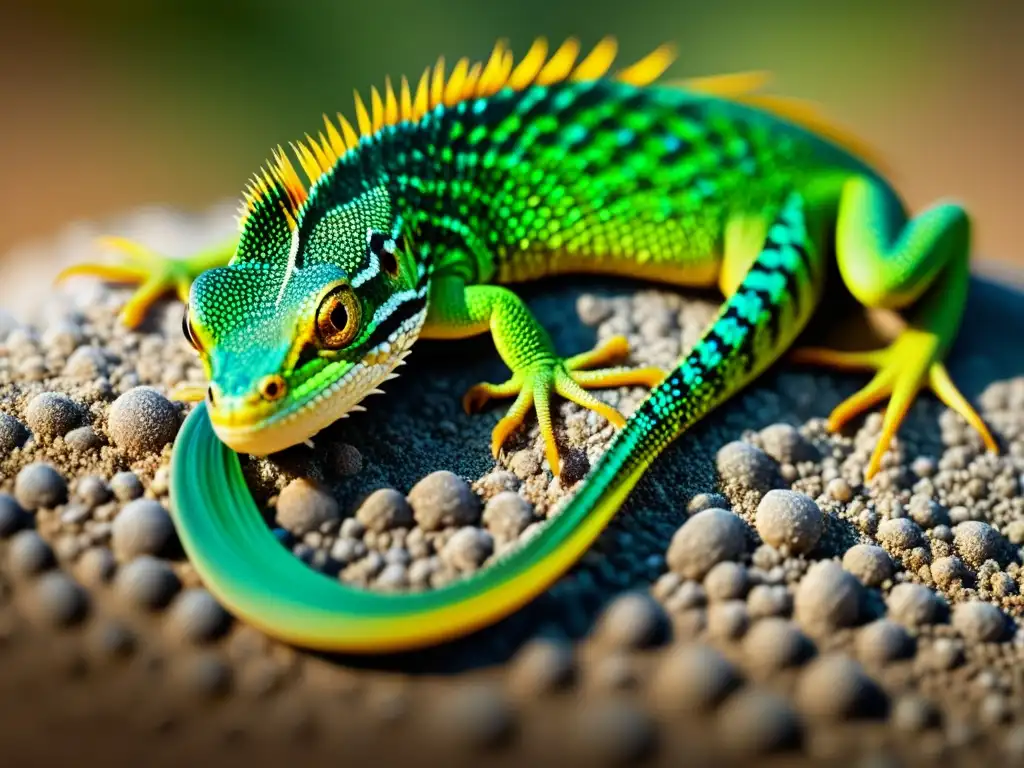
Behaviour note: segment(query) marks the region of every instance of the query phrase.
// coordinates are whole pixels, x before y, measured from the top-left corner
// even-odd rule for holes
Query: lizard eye
[[[369,238],[369,247],[371,252],[377,256],[382,269],[390,276],[395,277],[398,272],[398,263],[396,255],[396,243],[394,239],[387,238],[382,234],[378,232],[371,232]]]
[[[359,328],[361,312],[360,304],[350,287],[346,285],[337,288],[326,295],[319,306],[316,319],[318,336],[321,343],[325,348],[336,350],[348,344],[354,339]]]
[[[185,337],[193,348],[197,351],[201,351],[201,346],[195,334],[192,324],[188,305],[186,303],[182,320],[182,330]]]

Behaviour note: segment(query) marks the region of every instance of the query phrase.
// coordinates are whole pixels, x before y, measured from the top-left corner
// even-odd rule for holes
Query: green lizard
[[[958,204],[940,203],[911,219],[899,198],[856,142],[801,102],[758,93],[760,75],[738,75],[656,85],[674,57],[667,46],[611,77],[616,44],[606,38],[578,64],[579,44],[570,39],[549,57],[540,39],[516,66],[503,42],[479,65],[461,59],[447,77],[443,58],[417,84],[372,91],[369,110],[356,94],[356,129],[341,115],[318,136],[292,146],[307,183],[281,148],[246,191],[238,241],[181,262],[162,258],[131,243],[115,241],[129,256],[118,265],[80,265],[67,271],[142,284],[122,313],[134,325],[157,297],[174,288],[187,304],[183,330],[197,351],[210,381],[176,440],[172,461],[172,509],[184,547],[207,586],[235,613],[283,640],[319,649],[370,652],[416,647],[460,635],[503,617],[545,589],[585,552],[653,460],[678,436],[784,355],[823,300],[829,271],[862,305],[902,311],[907,327],[889,348],[867,352],[800,349],[797,360],[874,372],[870,383],[835,409],[828,422],[833,430],[888,397],[884,424],[866,474],[873,475],[916,394],[926,385],[979,431],[990,451],[997,447],[986,426],[951,381],[942,362],[962,318],[968,282],[970,218]],[[489,331],[512,376],[505,382],[477,384],[463,398],[468,411],[494,398],[515,398],[493,433],[494,454],[535,409],[552,473],[560,470],[549,405],[553,392],[595,411],[622,428],[567,505],[539,534],[481,572],[436,591],[384,595],[349,588],[300,564],[274,539],[244,484],[236,451],[263,455],[306,441],[388,380],[418,338],[464,338]],[[542,276],[583,272],[628,275],[688,286],[719,286],[726,300],[711,326],[672,371],[617,367],[629,350],[623,338],[565,359],[508,284]],[[654,387],[629,420],[587,390],[634,384]]]

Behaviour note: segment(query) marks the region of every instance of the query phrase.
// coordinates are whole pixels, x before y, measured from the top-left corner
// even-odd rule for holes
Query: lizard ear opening
[[[393,238],[389,238],[378,232],[372,232],[369,239],[369,248],[372,253],[377,256],[381,269],[391,277],[396,277],[398,273],[399,269],[398,261],[395,253],[396,243]]]

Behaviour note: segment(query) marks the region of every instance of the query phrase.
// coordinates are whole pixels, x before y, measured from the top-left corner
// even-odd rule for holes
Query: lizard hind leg
[[[182,302],[187,302],[191,284],[198,275],[209,269],[227,264],[235,251],[236,243],[232,242],[206,250],[184,259],[165,257],[134,241],[118,237],[102,237],[98,242],[102,247],[121,253],[120,261],[113,263],[96,263],[90,262],[71,265],[60,272],[54,280],[58,283],[75,276],[95,277],[111,282],[138,285],[137,289],[122,308],[119,319],[128,327],[134,328],[141,324],[151,307],[166,294],[174,292]]]
[[[860,390],[838,405],[829,417],[828,428],[834,432],[888,398],[880,435],[865,471],[869,480],[881,469],[882,459],[920,390],[928,386],[947,405],[977,430],[989,452],[999,450],[995,440],[980,416],[953,383],[943,361],[959,327],[965,305],[969,276],[968,267],[970,228],[966,213],[959,206],[941,203],[909,221],[890,192],[875,181],[857,178],[848,182],[841,195],[836,246],[840,272],[849,291],[865,306],[903,310],[907,326],[889,347],[873,351],[845,352],[822,348],[804,348],[793,351],[791,361],[850,371],[875,371],[874,377]]]

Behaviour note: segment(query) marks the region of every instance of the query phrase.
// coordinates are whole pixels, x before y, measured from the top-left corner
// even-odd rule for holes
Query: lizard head
[[[211,421],[219,438],[237,452],[264,455],[301,443],[347,413],[393,373],[418,334],[426,313],[426,280],[402,234],[400,222],[391,213],[387,192],[379,188],[328,210],[308,211],[299,222],[250,216],[244,225],[236,254],[228,266],[206,271],[193,283],[183,325],[184,334],[198,350],[210,381],[207,399]]]

